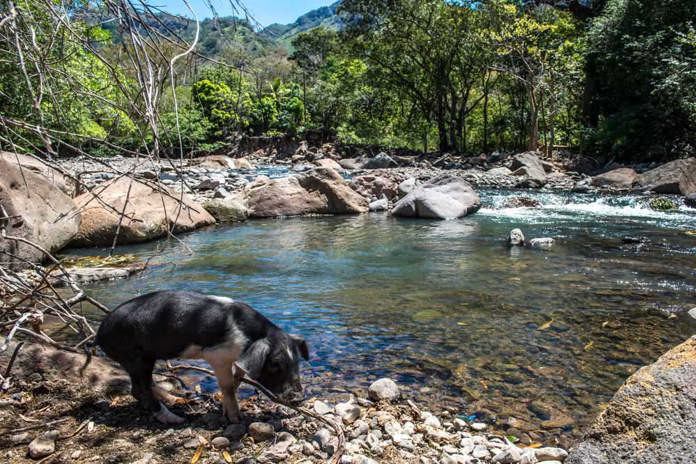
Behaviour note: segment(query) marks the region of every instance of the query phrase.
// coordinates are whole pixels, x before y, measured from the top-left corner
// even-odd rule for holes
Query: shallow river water
[[[155,289],[185,289],[229,296],[249,303],[287,330],[307,337],[313,360],[303,368],[311,394],[362,387],[381,376],[391,376],[434,408],[452,406],[465,417],[483,419],[527,440],[558,438],[562,444],[574,439],[628,375],[696,332],[696,322],[683,312],[696,305],[696,231],[696,211],[683,208],[675,213],[655,213],[644,207],[641,198],[531,193],[546,206],[534,209],[507,209],[500,206],[513,192],[482,192],[484,207],[474,216],[452,221],[405,220],[377,214],[348,217],[321,217],[252,221],[238,225],[212,228],[182,236],[183,243],[160,242],[122,248],[124,252],[153,258],[147,271],[141,277],[95,285],[89,290],[109,306]],[[557,244],[549,251],[505,247],[505,238],[512,227],[521,227],[528,237],[554,237]],[[622,237],[645,237],[643,244],[623,244]]]

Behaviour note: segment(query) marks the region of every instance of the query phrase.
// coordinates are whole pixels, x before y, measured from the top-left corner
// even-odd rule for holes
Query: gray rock
[[[379,154],[365,162],[362,167],[364,169],[380,169],[393,168],[398,167],[398,163],[395,160],[385,153],[379,153]]]
[[[22,432],[20,433],[14,434],[9,437],[9,441],[14,445],[26,444],[32,441],[30,432]]]
[[[489,175],[498,176],[508,176],[512,175],[512,171],[509,169],[505,167],[496,167],[498,168],[493,168],[485,172]]]
[[[228,448],[230,444],[230,440],[224,436],[220,436],[213,439],[212,438],[211,445],[216,449],[226,449]]]
[[[254,422],[249,425],[248,432],[249,436],[257,443],[269,440],[273,438],[275,434],[274,428],[271,424],[262,422]]]
[[[450,175],[444,175],[417,187],[394,205],[391,213],[396,216],[428,218],[433,219],[454,219],[475,213],[480,207],[480,197],[473,189],[470,184],[461,178]]]
[[[387,199],[385,198],[381,198],[381,199],[374,201],[369,204],[369,210],[375,212],[382,211],[386,211],[389,207],[389,203]]]
[[[219,199],[223,199],[228,197],[231,195],[230,192],[223,187],[221,187],[216,189],[213,195],[213,198]]]
[[[617,392],[606,408],[589,428],[582,441],[570,450],[566,464],[598,464],[602,463],[643,464],[662,464],[667,462],[696,463],[696,446],[693,446],[696,425],[696,340],[695,336],[667,352],[654,363],[639,370],[630,377]]]
[[[476,423],[472,423],[470,427],[474,430],[477,431],[482,431],[486,429],[487,427],[488,426],[484,423],[478,422],[474,422]]]
[[[685,198],[685,205],[688,207],[692,208],[696,208],[696,193],[692,193],[694,194],[687,195]]]
[[[53,430],[41,434],[29,443],[28,448],[29,456],[33,459],[39,459],[55,453],[56,441],[59,435],[59,431]]]
[[[415,189],[418,184],[416,177],[412,177],[405,180],[398,185],[398,191],[399,197],[403,197]]]
[[[490,453],[485,445],[476,445],[471,453],[474,458],[481,459],[488,458],[490,457]]]
[[[554,243],[554,239],[552,238],[533,238],[530,242],[530,246],[534,248],[547,249],[551,248],[552,247]]]
[[[538,461],[564,461],[568,456],[568,452],[563,449],[554,447],[543,447],[534,450],[534,454]]]
[[[505,464],[517,464],[521,459],[522,453],[520,449],[514,446],[511,446],[506,449],[501,451],[494,456],[493,461],[494,463]]]
[[[205,191],[214,190],[218,188],[221,184],[221,182],[217,180],[215,180],[208,178],[210,179],[205,179],[193,188],[196,190],[201,191]]]
[[[344,424],[349,425],[356,421],[360,417],[361,413],[360,408],[356,405],[351,403],[340,403],[335,406],[335,410],[336,414],[340,417]]]
[[[472,457],[459,454],[454,454],[452,455],[446,455],[441,458],[440,463],[443,464],[471,464],[473,461]]]
[[[618,168],[596,176],[592,178],[591,183],[592,186],[616,189],[629,189],[632,187],[638,176],[635,170],[628,168]]]
[[[525,237],[521,229],[517,228],[510,231],[508,239],[508,246],[524,246],[525,242]]]
[[[323,415],[330,413],[332,409],[329,405],[324,402],[320,400],[316,400],[313,406],[314,411],[318,414]]]
[[[372,383],[369,387],[368,393],[370,398],[375,401],[385,400],[388,401],[392,401],[398,398],[400,394],[398,385],[393,380],[386,378],[382,378]]]
[[[636,189],[644,191],[653,191],[657,193],[691,195],[696,193],[696,158],[690,158],[686,159],[681,159],[669,162],[649,171],[643,173],[638,176],[636,180]]]
[[[696,319],[696,307],[688,311],[688,314],[694,319]]]
[[[513,158],[512,165],[513,175],[518,176],[522,176],[523,178],[518,184],[518,186],[523,187],[539,188],[546,184],[546,172],[542,163],[534,152],[525,152],[514,156]]]

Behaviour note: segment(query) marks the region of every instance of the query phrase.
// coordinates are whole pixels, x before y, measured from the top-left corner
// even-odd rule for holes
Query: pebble
[[[562,464],[562,462],[557,460],[550,460],[546,461],[538,461],[537,464]]]
[[[267,423],[261,422],[255,422],[249,425],[248,433],[251,438],[257,443],[269,440],[273,438],[275,433],[272,425]]]
[[[487,425],[485,423],[475,422],[473,423],[472,423],[470,427],[474,430],[477,431],[482,431],[486,429],[487,427]]]
[[[507,449],[499,452],[494,456],[493,461],[494,463],[505,464],[517,464],[521,459],[522,454],[520,449],[514,446],[512,446]]]
[[[349,425],[355,422],[361,415],[361,411],[359,407],[351,403],[340,403],[336,405],[335,410],[336,414],[340,417],[344,424]]]
[[[32,441],[31,436],[29,432],[23,432],[15,434],[14,434],[9,437],[9,441],[13,444],[16,445],[28,443]]]
[[[534,450],[535,457],[539,461],[562,461],[566,459],[568,455],[566,451],[560,448],[550,447],[543,447]]]
[[[136,461],[133,461],[132,464],[148,464],[152,462],[153,462],[154,457],[154,453],[146,453],[143,457]]]
[[[490,456],[490,454],[486,446],[482,445],[476,445],[471,454],[474,458],[481,459],[486,458]]]
[[[392,401],[398,398],[400,394],[399,392],[399,388],[393,380],[387,378],[383,378],[376,381],[369,386],[369,396],[371,400],[378,401],[383,400]]]
[[[323,415],[327,414],[332,411],[332,408],[326,403],[322,401],[318,400],[314,403],[313,407],[314,411],[318,414]]]
[[[332,437],[331,433],[327,428],[323,428],[318,430],[315,434],[313,438],[314,442],[318,445],[319,449],[326,451],[326,447],[330,444]]]
[[[56,430],[51,430],[40,435],[30,442],[28,448],[29,456],[34,459],[39,459],[50,455],[55,452],[55,444],[56,440],[59,436],[59,432]]]
[[[213,448],[221,450],[222,449],[226,449],[228,448],[230,444],[230,440],[227,438],[223,436],[219,436],[214,438],[211,442],[211,444]]]
[[[459,454],[455,454],[451,455],[446,455],[440,460],[441,464],[470,464],[473,462],[472,457]]]
[[[426,426],[436,428],[438,429],[443,427],[442,426],[440,420],[435,416],[430,416],[425,419],[424,424]]]
[[[365,421],[361,420],[357,420],[353,425],[354,425],[353,429],[350,431],[349,436],[350,439],[355,439],[361,436],[366,435],[369,431],[369,425]]]

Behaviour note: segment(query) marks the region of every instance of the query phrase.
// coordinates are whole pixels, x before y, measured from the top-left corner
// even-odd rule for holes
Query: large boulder
[[[80,221],[80,214],[75,211],[72,199],[61,190],[49,179],[33,170],[20,167],[17,163],[2,157],[0,163],[0,222],[6,230],[7,235],[24,238],[33,242],[50,252],[58,251],[69,243],[77,233]],[[0,238],[0,264],[15,269],[24,268],[27,262],[38,263],[45,259],[44,253],[28,244]]]
[[[538,188],[544,186],[547,182],[545,169],[542,163],[534,152],[526,152],[515,155],[513,158],[511,168],[513,171],[513,175],[522,177],[521,181],[517,185],[523,187]]]
[[[24,170],[28,170],[41,175],[50,183],[69,196],[74,196],[76,192],[76,181],[58,170],[46,164],[39,159],[26,155],[0,151],[0,159],[20,167]]]
[[[363,169],[380,169],[393,168],[398,167],[398,162],[388,155],[382,152],[374,157],[367,160],[362,166]]]
[[[649,171],[643,173],[638,176],[636,182],[636,188],[643,191],[653,191],[657,193],[690,195],[696,193],[696,158],[689,158],[669,162]]]
[[[71,246],[100,246],[111,245],[119,225],[119,219],[123,211],[124,217],[120,224],[118,239],[119,244],[142,242],[166,236],[171,229],[173,233],[189,231],[215,223],[215,219],[200,205],[187,196],[165,189],[159,190],[154,186],[147,185],[129,178],[123,177],[98,187],[91,191],[75,198],[75,203],[82,213],[78,235],[71,242]]]
[[[249,210],[245,198],[241,195],[232,195],[222,198],[214,198],[205,200],[203,204],[204,208],[220,223],[240,222],[246,220],[249,215]]]
[[[380,198],[384,196],[389,199],[392,199],[398,195],[398,185],[392,180],[386,177],[371,175],[362,175],[364,176],[353,177],[352,182],[353,188],[365,197],[368,198]]]
[[[638,175],[634,169],[628,168],[618,168],[598,175],[592,178],[591,185],[598,187],[617,189],[630,189],[633,185]]]
[[[261,178],[249,185],[246,190],[251,217],[264,217],[295,216],[311,214],[357,214],[367,212],[368,208],[367,200],[351,189],[350,185],[334,170],[326,168],[317,168],[305,174],[278,179]]]
[[[394,205],[391,213],[396,216],[441,219],[453,219],[462,217],[475,212],[480,208],[480,198],[469,183],[457,176],[445,175],[416,187],[408,194]]]
[[[589,464],[612,463],[633,464],[696,463],[696,447],[694,443],[696,427],[696,336],[692,338],[667,352],[653,364],[642,368],[631,376],[617,392],[607,407],[599,416],[586,433],[582,441],[571,450],[565,464]]]
[[[315,161],[314,164],[319,167],[328,168],[338,172],[341,172],[345,170],[339,163],[334,160],[330,158],[322,158]]]

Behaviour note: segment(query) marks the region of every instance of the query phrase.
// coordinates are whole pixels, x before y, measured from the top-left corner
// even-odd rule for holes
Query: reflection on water
[[[252,304],[284,328],[307,337],[312,351],[311,366],[305,369],[314,393],[334,387],[364,386],[379,376],[391,375],[437,406],[456,405],[466,415],[477,414],[526,439],[573,438],[630,373],[695,332],[696,324],[683,314],[668,318],[669,313],[696,306],[696,238],[684,230],[696,228],[696,218],[691,211],[678,212],[676,221],[666,217],[623,216],[563,207],[521,211],[494,209],[500,197],[488,194],[482,214],[455,221],[438,222],[397,219],[382,215],[255,221],[236,226],[213,228],[182,237],[195,254],[189,255],[182,245],[157,243],[128,247],[123,251],[155,256],[148,271],[141,278],[101,284],[90,290],[110,306],[156,288],[185,289],[227,295]],[[503,243],[510,228],[520,225],[528,236],[552,236],[558,239],[553,250],[509,249]],[[626,245],[620,239],[626,235],[646,237],[647,243]],[[563,206],[563,197],[552,198]]]

